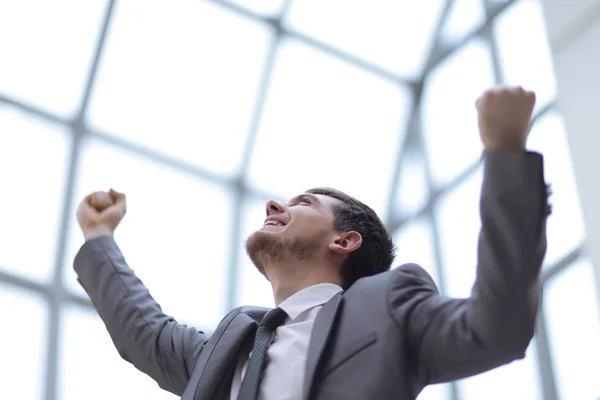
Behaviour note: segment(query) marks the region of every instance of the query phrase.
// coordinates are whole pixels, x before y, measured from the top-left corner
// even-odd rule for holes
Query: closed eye
[[[311,204],[313,203],[311,202],[310,198],[306,197],[302,197],[301,199],[300,197],[300,200],[298,204],[305,203],[310,205]]]
[[[320,203],[317,197],[313,195],[309,194],[302,194],[297,196],[290,200],[288,204],[291,206],[302,205],[319,205]]]

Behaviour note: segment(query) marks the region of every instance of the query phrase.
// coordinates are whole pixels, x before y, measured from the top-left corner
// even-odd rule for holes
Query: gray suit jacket
[[[324,305],[317,317],[308,351],[303,395],[305,399],[414,399],[426,385],[464,378],[522,358],[534,333],[534,326],[539,300],[538,276],[546,248],[545,222],[549,212],[542,157],[534,153],[487,153],[484,159],[485,168],[480,207],[482,224],[478,245],[477,277],[470,298],[452,299],[441,296],[429,275],[418,265],[406,264],[385,273],[362,279]],[[165,314],[127,264],[112,237],[102,237],[85,243],[74,262],[78,278],[104,322],[121,356],[155,380],[159,386],[188,400],[228,399],[233,374],[238,358],[249,351],[257,324],[268,309],[253,307],[243,307],[231,310],[211,336],[181,324]]]

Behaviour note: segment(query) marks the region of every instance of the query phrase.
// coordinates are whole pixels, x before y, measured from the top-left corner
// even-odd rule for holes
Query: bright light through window
[[[38,0],[0,1],[0,83],[0,93],[10,96],[66,117],[74,115],[78,109],[82,96],[104,17],[107,0],[56,0],[50,1]]]
[[[236,15],[211,2],[191,0],[183,0],[168,3],[161,0],[130,0],[117,3],[115,16],[91,104],[90,119],[94,127],[146,146],[192,164],[226,175],[233,175],[238,171],[244,150],[271,35],[267,26]]]
[[[17,288],[11,287],[4,283],[0,283],[0,312],[4,321],[2,330],[0,334],[0,374],[4,377],[0,386],[0,399],[39,399],[44,398],[43,392],[45,388],[45,374],[47,362],[47,331],[48,327],[47,302],[36,294],[26,292]]]
[[[597,373],[600,369],[600,311],[597,301],[597,296],[594,285],[595,280],[593,267],[590,260],[586,258],[577,262],[554,278],[547,286],[544,297],[544,307],[547,317],[547,323],[552,351],[554,370],[558,381],[559,399],[596,399],[600,397],[600,387]]]
[[[476,99],[494,83],[490,51],[486,43],[474,38],[435,68],[428,77],[424,88],[422,121],[426,146],[429,154],[432,176],[437,183],[445,185],[479,159],[482,147],[477,124]],[[460,156],[456,155],[460,150]]]
[[[375,77],[325,54],[320,53],[297,41],[290,40],[284,42],[280,50],[269,96],[252,158],[249,176],[253,185],[286,198],[315,186],[329,186],[342,190],[368,204],[383,218],[390,195],[389,190],[396,161],[399,141],[403,137],[410,101],[407,89]]]
[[[13,273],[42,281],[49,281],[56,261],[56,246],[59,240],[59,228],[63,210],[64,185],[66,178],[70,147],[68,132],[61,126],[49,124],[0,104],[0,185],[3,193],[0,202],[0,267]]]
[[[352,1],[338,0],[304,0],[293,2],[286,23],[293,29],[320,40],[366,60],[370,60],[386,69],[407,77],[414,77],[418,75],[431,48],[435,27],[445,2],[441,0],[430,0],[426,2],[385,0],[356,0]]]
[[[548,41],[542,6],[540,0],[520,0],[503,12],[494,25],[498,48],[500,65],[506,84],[522,86],[529,90],[535,91],[537,99],[535,112],[553,100],[556,95],[556,85],[550,47]]]

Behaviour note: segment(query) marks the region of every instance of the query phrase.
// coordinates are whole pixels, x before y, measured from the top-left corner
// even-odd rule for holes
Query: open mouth
[[[265,222],[264,226],[284,226],[285,224],[279,221],[275,220],[269,220]]]

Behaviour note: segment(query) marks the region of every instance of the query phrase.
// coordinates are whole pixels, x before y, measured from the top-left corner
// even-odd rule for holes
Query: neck
[[[301,290],[314,285],[322,283],[329,283],[342,286],[341,278],[332,266],[324,265],[320,265],[312,263],[310,265],[302,264],[291,265],[288,263],[284,265],[270,265],[265,267],[265,272],[271,284],[273,291],[276,306],[292,295]]]

